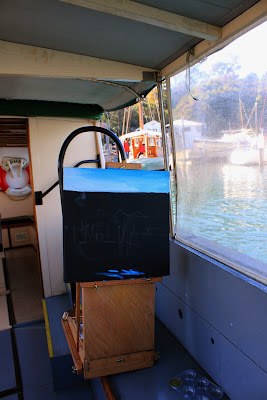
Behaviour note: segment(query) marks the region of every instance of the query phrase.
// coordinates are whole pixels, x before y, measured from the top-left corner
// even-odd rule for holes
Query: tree
[[[130,107],[130,122],[128,132],[136,130],[139,126],[139,107],[138,103],[124,109],[110,112],[108,114],[104,113],[100,121],[108,124],[108,120],[109,118],[110,129],[119,136],[122,134],[124,112],[128,112]],[[147,96],[142,103],[143,109],[143,113],[144,123],[151,121],[153,119],[159,122],[159,111],[157,93],[157,88],[154,88]],[[168,123],[167,97],[166,89],[166,85],[167,84],[163,83],[163,98],[165,118],[165,122]]]
[[[266,84],[262,84],[263,80],[260,80],[256,74],[250,74],[245,77],[239,75],[240,66],[237,63],[231,64],[224,62],[220,62],[215,64],[209,76],[201,75],[200,79],[195,78],[191,80],[191,91],[198,101],[193,100],[188,91],[183,89],[182,84],[185,79],[185,73],[182,73],[177,86],[172,92],[173,103],[174,107],[173,112],[174,118],[180,119],[183,118],[203,123],[203,134],[210,137],[217,138],[222,135],[222,131],[230,129],[241,129],[240,100],[242,101],[243,107],[243,112],[247,114],[247,118],[253,109],[256,101],[258,109],[258,118],[257,122],[259,126],[263,114],[262,121],[266,118],[263,111],[264,93],[266,89]],[[194,75],[197,75],[200,65],[194,67]],[[255,127],[255,121],[253,127]]]

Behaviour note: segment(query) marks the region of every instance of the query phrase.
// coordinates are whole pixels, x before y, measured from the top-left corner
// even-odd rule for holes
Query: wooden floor
[[[0,253],[0,331],[7,329],[10,327],[9,315],[8,311],[7,296],[9,292],[7,291],[4,270],[3,265],[4,253]]]
[[[6,269],[11,295],[12,304],[14,313],[14,318],[13,325],[43,319],[42,300],[42,291],[39,273],[36,253],[32,247],[26,247],[22,248],[17,248],[6,250],[5,255]]]
[[[3,329],[8,329],[10,326],[8,310],[7,301],[7,297],[3,295],[1,295],[0,298],[0,331],[5,330]]]

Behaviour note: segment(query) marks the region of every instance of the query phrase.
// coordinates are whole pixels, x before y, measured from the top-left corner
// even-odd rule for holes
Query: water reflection
[[[178,207],[177,232],[179,237],[183,237],[185,231],[194,235],[208,240],[225,247],[247,255],[266,264],[267,257],[267,165],[260,169],[256,166],[239,166],[226,164],[206,163],[193,163],[189,165],[185,163],[178,165]]]
[[[258,166],[245,166],[227,165],[222,166],[222,171],[224,183],[224,197],[227,198],[254,198],[260,196],[260,197],[265,195],[266,200],[266,186],[264,194],[264,182],[263,175],[259,170]]]

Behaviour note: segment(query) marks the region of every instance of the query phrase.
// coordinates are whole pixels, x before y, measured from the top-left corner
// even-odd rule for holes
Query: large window
[[[178,189],[176,235],[177,239],[205,252],[263,282],[267,282],[267,152],[266,55],[263,45],[267,32],[267,21],[201,62],[178,74],[170,79],[173,123]]]

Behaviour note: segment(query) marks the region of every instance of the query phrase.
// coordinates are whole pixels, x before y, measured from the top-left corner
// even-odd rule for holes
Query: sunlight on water
[[[267,259],[267,165],[261,169],[257,166],[244,166],[207,164],[199,165],[185,165],[179,169],[178,211],[177,232],[186,231],[225,247],[240,252],[265,263]]]

